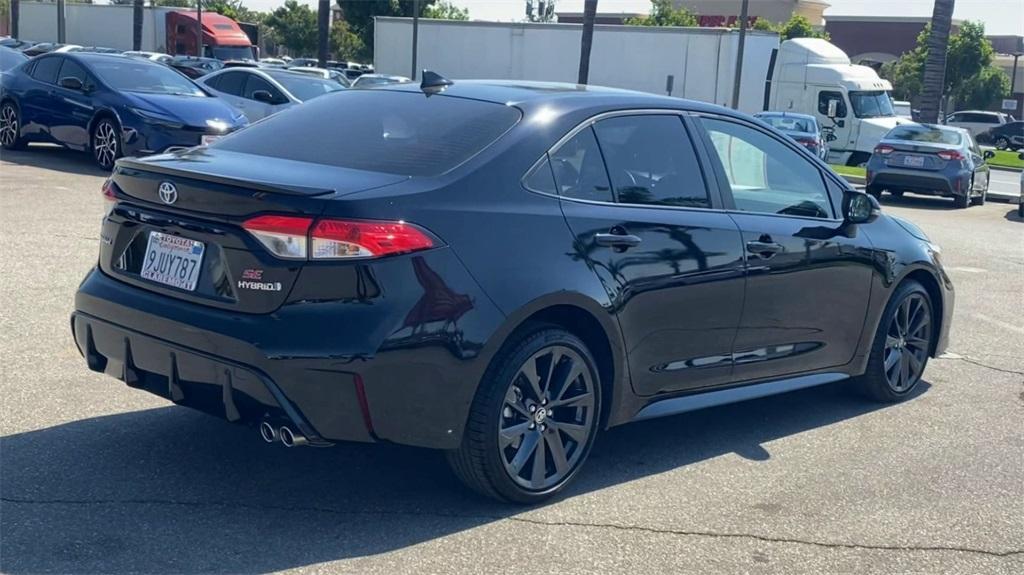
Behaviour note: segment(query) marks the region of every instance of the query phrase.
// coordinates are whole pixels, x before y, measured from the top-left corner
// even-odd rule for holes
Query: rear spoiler
[[[161,164],[152,160],[143,162],[135,158],[120,158],[116,164],[115,171],[127,175],[137,175],[141,172],[156,173],[183,178],[196,180],[266,192],[308,197],[322,196],[336,193],[335,189],[303,186],[228,176],[201,171],[199,167],[203,164],[196,163],[184,168]]]

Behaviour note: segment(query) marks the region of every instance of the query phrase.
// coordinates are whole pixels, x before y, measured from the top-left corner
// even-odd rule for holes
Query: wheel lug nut
[[[536,405],[530,405],[529,407],[529,411],[532,413],[534,413],[535,412],[537,408]]]
[[[547,405],[548,401],[546,398],[541,401],[542,405]]]
[[[531,430],[535,428],[535,424],[534,423],[530,423],[528,427]]]
[[[545,424],[541,424],[540,426],[540,430],[542,431],[546,431],[547,427],[547,425]]]

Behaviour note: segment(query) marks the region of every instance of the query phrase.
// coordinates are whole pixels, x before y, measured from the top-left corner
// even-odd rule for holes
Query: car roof
[[[817,121],[815,117],[811,115],[805,114],[781,111],[765,111],[756,113],[754,117],[781,117]]]
[[[663,108],[713,112],[735,115],[734,111],[707,103],[622,89],[590,85],[579,85],[567,83],[505,80],[454,80],[452,85],[447,86],[442,93],[448,96],[465,98],[530,108],[557,101],[568,106],[620,106],[624,108]],[[414,82],[387,84],[374,89],[381,91],[421,92],[420,82]]]

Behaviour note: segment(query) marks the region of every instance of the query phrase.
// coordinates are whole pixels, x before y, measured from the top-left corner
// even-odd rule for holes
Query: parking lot
[[[958,294],[949,354],[930,363],[918,396],[900,405],[881,407],[835,385],[613,429],[599,437],[589,463],[563,498],[525,510],[469,496],[435,452],[392,446],[341,445],[328,449],[287,449],[261,442],[256,432],[179,407],[87,370],[72,341],[68,319],[76,286],[97,257],[102,175],[84,154],[40,146],[23,152],[4,152],[0,166],[2,416],[0,434],[1,569],[6,573],[247,572],[277,571],[375,573],[711,573],[1024,573],[1024,230],[1014,204],[996,203],[954,211],[948,199],[883,197],[885,210],[917,222],[944,250],[943,258]],[[1017,174],[999,174],[1000,185],[1012,193]]]

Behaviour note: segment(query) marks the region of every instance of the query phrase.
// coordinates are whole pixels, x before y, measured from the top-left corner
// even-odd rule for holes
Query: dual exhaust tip
[[[263,440],[268,443],[276,443],[279,439],[285,447],[291,447],[302,446],[308,444],[308,439],[304,436],[296,433],[287,426],[282,426],[275,428],[269,421],[263,420],[259,426],[259,431]]]

